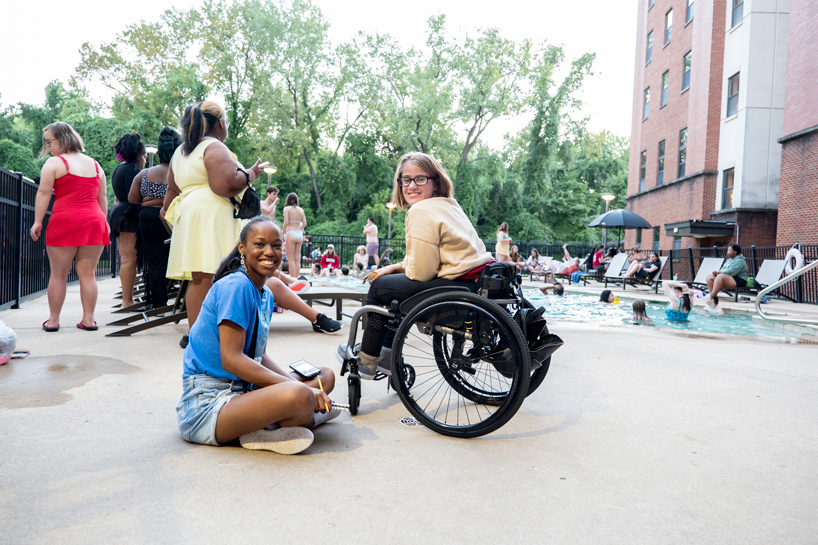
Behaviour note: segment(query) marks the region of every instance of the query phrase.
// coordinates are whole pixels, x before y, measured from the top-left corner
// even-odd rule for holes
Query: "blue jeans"
[[[244,382],[228,381],[202,374],[183,377],[183,393],[177,408],[177,422],[182,437],[189,442],[208,445],[219,446],[216,437],[216,424],[220,410],[231,398],[244,392]]]

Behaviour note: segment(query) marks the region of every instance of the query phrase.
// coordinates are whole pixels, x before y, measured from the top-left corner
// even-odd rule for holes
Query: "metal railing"
[[[801,276],[811,271],[818,269],[818,261],[814,261],[762,290],[758,294],[755,301],[755,308],[758,315],[764,319],[769,321],[783,323],[797,323],[813,325],[818,325],[818,321],[814,320],[797,318],[777,317],[770,316],[763,312],[760,307],[761,301],[764,296],[777,290],[795,280],[800,281]]]
[[[29,231],[34,221],[35,203],[38,185],[22,175],[0,168],[0,310],[19,307],[21,303],[44,293],[47,289],[50,271],[46,251],[45,236],[41,236],[36,242],[30,239]],[[96,273],[97,277],[108,275],[115,276],[117,268],[116,251],[115,244],[105,247],[98,263]],[[67,280],[69,284],[79,282],[76,270],[73,265]],[[47,233],[51,210],[51,203],[43,222],[43,233]]]

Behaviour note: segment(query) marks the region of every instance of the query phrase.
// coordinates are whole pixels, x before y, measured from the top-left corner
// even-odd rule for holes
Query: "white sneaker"
[[[342,411],[338,409],[331,409],[329,412],[323,413],[318,412],[314,414],[314,422],[313,429],[318,426],[325,423],[330,421],[336,418],[340,415]]]
[[[380,356],[374,359],[364,353],[360,353],[360,342],[353,346],[354,358],[358,360],[358,373],[360,377],[365,380],[373,380],[378,371],[386,375],[391,375],[391,369],[383,367],[379,364],[383,359],[384,350],[383,348]],[[336,348],[336,357],[341,364],[346,358],[347,344],[343,343]],[[385,349],[388,350],[391,358],[391,349]]]
[[[272,431],[265,429],[243,435],[239,438],[241,446],[244,448],[254,450],[266,450],[282,454],[295,454],[304,451],[313,443],[314,437],[313,433],[309,430],[303,427],[283,427]]]

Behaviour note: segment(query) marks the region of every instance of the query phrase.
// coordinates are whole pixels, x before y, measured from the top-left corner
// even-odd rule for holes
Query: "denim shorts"
[[[216,437],[216,423],[221,409],[232,397],[239,395],[245,391],[245,383],[241,381],[229,381],[212,377],[204,374],[183,377],[183,393],[177,408],[177,422],[182,437],[189,442],[208,445],[219,446]]]

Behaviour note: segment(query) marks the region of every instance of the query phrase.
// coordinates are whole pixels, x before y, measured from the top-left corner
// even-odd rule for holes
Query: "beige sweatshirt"
[[[438,278],[453,280],[493,259],[478,236],[474,228],[456,200],[443,197],[436,197],[423,200],[411,206],[405,217],[406,243],[406,256],[403,262],[407,277],[412,280],[429,281]]]

